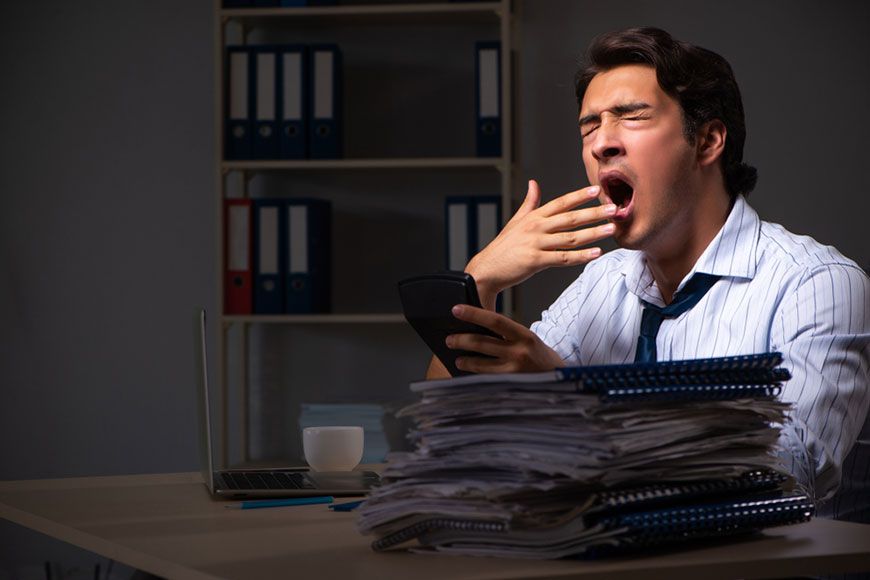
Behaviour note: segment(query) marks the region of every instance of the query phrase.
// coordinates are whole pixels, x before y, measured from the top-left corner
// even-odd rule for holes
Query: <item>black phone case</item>
[[[459,320],[452,315],[451,308],[457,304],[467,304],[472,306],[481,307],[474,279],[466,272],[444,272],[430,275],[414,277],[400,281],[398,287],[405,317],[435,355],[453,376],[463,376],[471,373],[456,368],[455,361],[458,356],[485,356],[478,353],[449,349],[445,342],[447,336],[453,334],[468,333],[498,336],[484,327]]]

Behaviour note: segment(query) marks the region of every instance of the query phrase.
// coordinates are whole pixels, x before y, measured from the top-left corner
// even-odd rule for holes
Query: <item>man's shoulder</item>
[[[795,234],[779,224],[770,222],[762,221],[759,236],[759,263],[788,269],[794,273],[809,274],[815,271],[828,270],[834,267],[844,267],[848,269],[862,270],[854,261],[846,257],[833,246],[823,244],[808,235]]]
[[[598,275],[609,273],[623,273],[625,268],[630,267],[637,260],[640,255],[640,251],[618,248],[605,253],[585,266],[584,272],[594,273]]]

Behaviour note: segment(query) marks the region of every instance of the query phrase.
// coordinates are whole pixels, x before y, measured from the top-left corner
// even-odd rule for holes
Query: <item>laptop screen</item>
[[[210,491],[214,493],[213,461],[207,370],[206,335],[206,314],[204,309],[200,308],[194,315],[195,337],[195,357],[197,365],[196,372],[198,386],[196,392],[198,416],[200,467],[203,479]]]

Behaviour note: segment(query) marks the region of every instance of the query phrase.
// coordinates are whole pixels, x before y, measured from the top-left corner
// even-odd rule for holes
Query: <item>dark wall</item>
[[[191,305],[215,305],[215,203],[213,199],[213,130],[212,0],[127,2],[6,2],[0,38],[0,160],[0,391],[0,479],[14,479],[147,472],[188,471],[195,467],[195,449]],[[77,553],[4,521],[0,525],[0,577],[24,578],[48,558],[74,565]]]

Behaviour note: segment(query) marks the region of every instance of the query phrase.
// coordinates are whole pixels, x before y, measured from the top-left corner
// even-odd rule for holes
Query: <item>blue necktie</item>
[[[696,273],[679,292],[675,294],[671,303],[664,308],[654,305],[642,300],[644,307],[642,318],[640,334],[637,344],[635,362],[653,362],[657,361],[656,344],[656,336],[664,319],[677,317],[697,304],[701,299],[720,277],[715,275]]]

